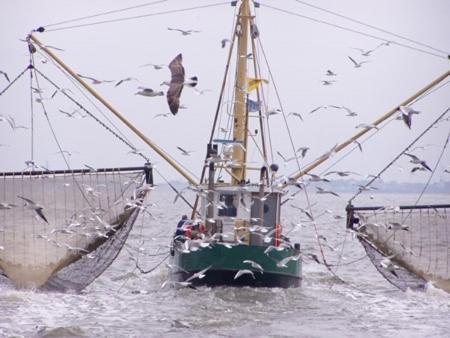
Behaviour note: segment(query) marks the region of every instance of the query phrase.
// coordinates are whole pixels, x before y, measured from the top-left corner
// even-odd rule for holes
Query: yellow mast
[[[246,159],[247,137],[247,120],[246,97],[247,60],[250,17],[250,11],[249,0],[243,0],[239,11],[238,20],[238,26],[241,28],[236,32],[238,36],[237,63],[237,69],[235,86],[234,117],[233,140],[238,143],[242,144],[243,147],[236,145],[233,150],[233,160],[237,162],[240,165],[232,169],[232,184],[237,184],[246,179]]]

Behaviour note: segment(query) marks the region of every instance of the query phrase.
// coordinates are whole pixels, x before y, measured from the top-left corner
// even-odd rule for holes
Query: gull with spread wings
[[[169,64],[169,68],[171,72],[171,79],[168,90],[166,95],[169,107],[172,114],[175,116],[180,108],[180,98],[184,85],[191,87],[195,87],[197,83],[197,77],[191,77],[189,82],[185,82],[185,72],[184,68],[182,64],[182,55],[180,52]]]

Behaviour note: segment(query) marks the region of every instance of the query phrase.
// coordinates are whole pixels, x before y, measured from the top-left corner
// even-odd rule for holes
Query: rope
[[[55,83],[41,72],[38,69],[34,68],[36,72],[40,75],[55,87],[55,88],[59,90],[71,101],[86,113],[103,127],[126,145],[131,149],[139,156],[140,156],[145,160],[150,163],[151,162],[149,158],[140,152],[137,152],[137,148],[133,145],[127,140],[114,131],[89,111],[82,105],[77,101],[70,96],[66,91],[61,91],[61,88]],[[175,187],[155,168],[153,168],[163,179],[177,194],[179,193]],[[182,199],[189,207],[194,208],[185,197],[181,196]],[[66,159],[64,159],[67,165],[68,165]],[[62,149],[59,150],[62,151]]]
[[[68,169],[71,170],[71,168],[61,146],[61,145],[57,137],[49,117],[43,100],[42,99],[42,95],[39,91],[38,94],[41,100],[40,101],[41,106],[43,110],[44,115],[46,119],[55,142]],[[72,176],[77,187],[83,197],[89,206],[92,208],[92,205],[86,195],[84,190],[80,185],[79,183],[75,178],[73,173]],[[40,88],[39,81],[37,75],[35,77],[36,84],[38,89]],[[33,65],[33,70],[36,74],[38,73],[42,75]],[[34,63],[34,58],[32,58],[32,62]],[[31,87],[30,89],[31,93],[33,92]],[[32,115],[33,113],[33,108],[32,110]],[[33,164],[34,166],[34,161]]]
[[[169,253],[158,263],[153,267],[148,270],[144,270],[138,265],[138,261],[136,260],[135,259],[136,268],[143,274],[147,274],[152,272],[158,268],[170,255],[170,253]]]
[[[92,104],[95,109],[109,122],[118,134],[124,138],[127,142],[131,144],[131,141],[127,139],[127,138],[113,122],[108,117],[98,106],[83,90],[83,89],[77,81],[76,81],[70,76],[51,58],[50,59],[51,61],[56,68],[60,70],[63,75],[75,86],[83,97]],[[137,153],[137,149],[133,146],[135,148],[131,149],[136,153]],[[40,54],[43,55],[43,53],[39,51]],[[149,159],[145,158],[144,159],[148,161],[148,160]]]
[[[47,30],[47,32],[57,31],[71,29],[97,25],[110,23],[126,21],[160,15],[171,14],[175,13],[184,12],[200,9],[220,6],[222,5],[229,4],[228,0],[227,2],[223,2],[207,5],[191,7],[181,9],[164,11],[153,13],[146,14],[135,16],[116,19],[113,19],[84,24],[82,24]]]
[[[395,44],[399,46],[434,56],[440,58],[447,59],[448,55],[444,56],[428,51],[415,47],[398,42],[392,41],[386,39],[372,34],[366,33],[353,29],[339,25],[330,23],[326,21],[310,17],[294,12],[270,6],[271,5],[261,4],[262,6],[291,15],[303,18],[314,22],[319,23],[341,29],[350,32],[369,37],[378,40]]]
[[[426,47],[438,52],[446,54],[450,54],[450,52],[445,51],[426,44],[395,33],[389,31],[369,24],[363,22],[341,14],[325,9],[303,1],[299,0],[293,0],[304,5],[320,10],[325,12],[353,22],[367,27],[373,29],[377,30],[384,33],[397,37],[424,47]]]
[[[373,178],[363,187],[366,188],[369,186],[389,168],[412,146],[420,139],[444,117],[450,110],[450,108],[448,108],[434,121],[416,138],[401,152],[384,168]],[[349,205],[358,195],[362,193],[363,189],[361,189],[348,201]]]
[[[71,101],[86,113],[98,123],[108,131],[134,151],[140,156],[148,162],[150,162],[149,158],[143,154],[142,153],[138,153],[136,148],[128,141],[124,139],[124,138],[114,131],[102,121],[99,119],[89,111],[80,103],[74,99],[64,91],[61,91],[61,88],[54,82],[37,69],[35,69],[38,74],[40,75],[56,88]]]
[[[44,25],[43,28],[74,22],[106,15],[122,12],[129,10],[140,8],[153,5],[164,2],[166,2],[169,0],[158,0],[160,1],[155,1],[134,6],[130,7],[122,8],[120,9],[103,12],[88,16],[80,17],[63,21],[57,22],[52,24]]]
[[[20,77],[24,75],[26,71],[30,69],[30,65],[29,65],[12,81],[0,92],[0,96],[4,94]]]

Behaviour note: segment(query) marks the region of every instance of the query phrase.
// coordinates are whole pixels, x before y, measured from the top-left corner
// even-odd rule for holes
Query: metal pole
[[[195,179],[185,171],[185,169],[172,158],[163,150],[141,132],[117,110],[98,93],[92,88],[82,79],[68,66],[50,50],[43,45],[33,34],[30,34],[30,39],[34,42],[43,50],[57,63],[76,80],[91,94],[98,100],[117,117],[140,138],[165,160],[176,170],[192,184],[194,185],[198,185]]]

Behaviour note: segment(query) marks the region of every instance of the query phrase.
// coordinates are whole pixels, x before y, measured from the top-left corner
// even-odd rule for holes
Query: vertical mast
[[[243,0],[239,11],[238,20],[238,26],[241,28],[236,32],[238,37],[237,62],[237,69],[235,87],[234,117],[233,140],[243,145],[243,147],[235,146],[233,152],[233,158],[239,165],[239,167],[233,168],[232,171],[233,176],[232,181],[233,184],[237,184],[246,178],[246,161],[247,139],[247,121],[246,96],[247,61],[249,29],[250,13],[249,0]]]

